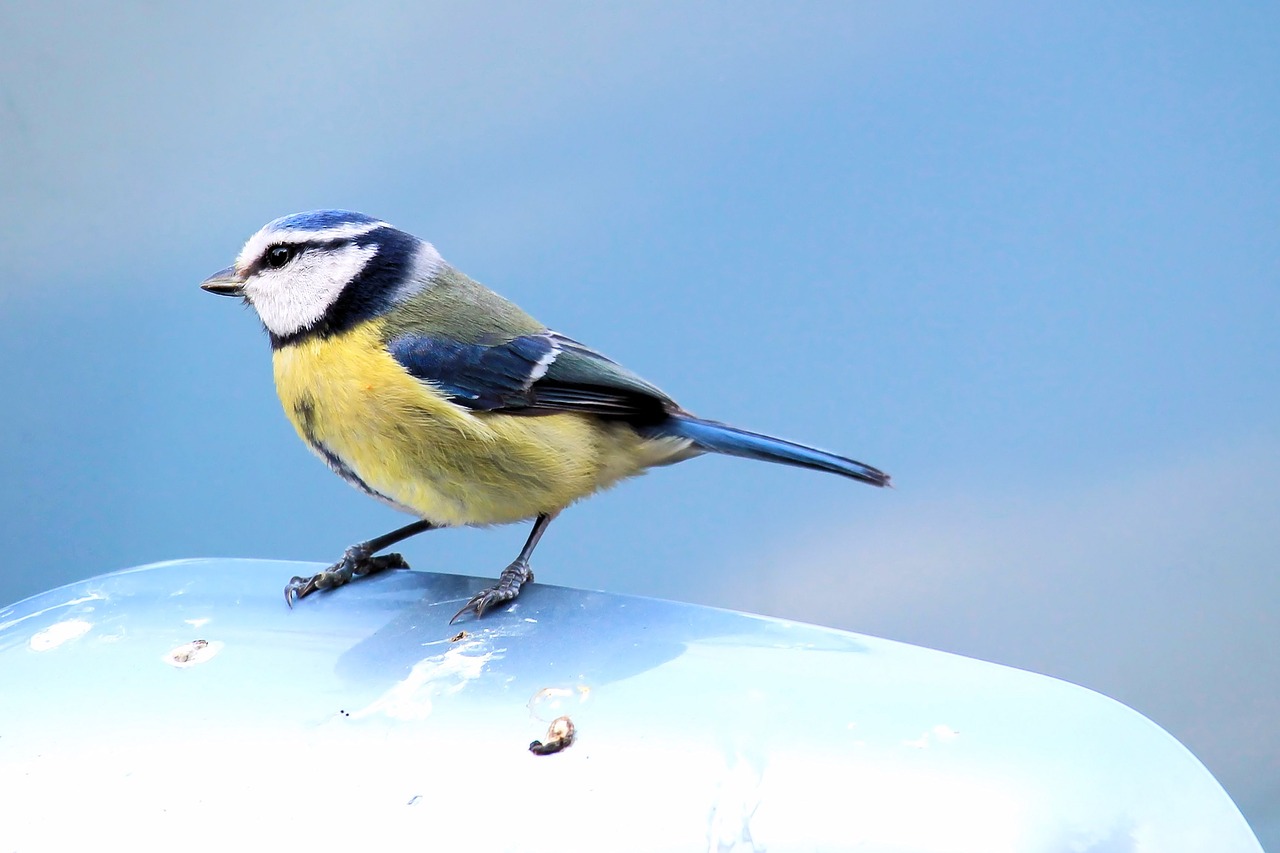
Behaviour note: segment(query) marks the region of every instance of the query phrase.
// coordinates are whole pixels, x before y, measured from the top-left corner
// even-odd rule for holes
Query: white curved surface
[[[0,851],[37,851],[109,846],[140,850],[266,849],[621,850],[849,850],[999,853],[1003,851],[1262,851],[1234,804],[1201,764],[1170,736],[1134,711],[1091,691],[1042,676],[871,637],[703,607],[538,585],[528,586],[514,606],[451,626],[446,622],[483,580],[418,572],[388,572],[285,608],[281,590],[290,575],[314,572],[315,565],[249,560],[193,560],[142,567],[71,584],[0,610]],[[578,738],[558,755],[534,756],[526,749],[560,713],[572,717]]]

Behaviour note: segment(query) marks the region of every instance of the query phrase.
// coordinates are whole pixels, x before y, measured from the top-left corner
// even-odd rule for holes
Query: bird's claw
[[[487,609],[517,598],[523,584],[532,582],[534,578],[532,570],[528,566],[517,561],[509,566],[501,573],[498,583],[474,594],[467,602],[450,620],[449,624],[453,624],[458,618],[469,611],[474,612],[477,618],[481,618]]]
[[[330,589],[349,583],[355,576],[362,576],[389,569],[406,569],[410,567],[399,552],[378,556],[371,556],[364,554],[353,548],[348,550],[342,559],[325,570],[308,577],[294,576],[285,587],[284,594],[287,605],[291,608],[295,602],[318,590]]]
[[[292,608],[294,602],[303,598],[319,588],[317,580],[320,574],[309,577],[293,576],[285,587],[284,594],[287,605]]]
[[[518,590],[503,589],[499,586],[494,586],[480,591],[471,597],[465,605],[450,619],[450,625],[466,612],[473,611],[478,619],[490,608],[514,599],[518,593]]]

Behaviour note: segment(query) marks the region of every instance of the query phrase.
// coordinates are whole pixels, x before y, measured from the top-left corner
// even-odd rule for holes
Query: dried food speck
[[[221,648],[223,644],[218,641],[210,641],[202,639],[197,639],[178,646],[168,652],[163,659],[172,666],[183,668],[191,667],[211,659]]]
[[[568,716],[561,716],[553,720],[549,727],[545,742],[536,740],[530,743],[529,750],[536,755],[550,755],[561,751],[571,745],[575,737],[575,729],[574,725]]]

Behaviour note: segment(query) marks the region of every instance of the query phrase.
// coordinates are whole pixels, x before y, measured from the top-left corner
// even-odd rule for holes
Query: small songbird
[[[453,619],[512,600],[533,577],[529,559],[550,521],[569,504],[651,468],[714,452],[832,472],[880,487],[889,483],[887,474],[857,461],[693,416],[652,384],[590,348],[546,327],[510,302],[448,265],[432,245],[377,219],[349,211],[323,210],[289,215],[268,223],[247,241],[234,263],[200,284],[213,294],[241,297],[253,307],[271,338],[276,388],[287,416],[302,439],[333,471],[361,491],[420,519],[389,533],[351,546],[334,565],[308,578],[293,577],[284,590],[287,603],[375,571],[408,567],[400,555],[377,553],[419,532],[442,527],[535,521],[528,540],[496,584],[473,595]]]

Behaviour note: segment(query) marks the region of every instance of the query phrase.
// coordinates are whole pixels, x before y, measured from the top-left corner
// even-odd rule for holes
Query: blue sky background
[[[542,581],[766,611],[981,657],[1077,681],[1136,707],[1186,743],[1227,787],[1267,847],[1280,848],[1280,523],[1280,6],[1256,4],[781,4],[411,4],[379,0],[357,10],[301,4],[115,4],[69,11],[30,2],[0,8],[0,384],[7,412],[0,420],[0,599],[10,600],[102,571],[179,556],[247,556],[332,561],[346,545],[404,522],[336,479],[297,442],[273,395],[267,343],[253,316],[197,289],[268,218],[316,206],[362,209],[433,241],[447,259],[557,328],[617,357],[700,414],[841,451],[893,473],[897,489],[884,492],[794,469],[712,458],[656,472],[571,510],[551,528],[534,564]],[[402,549],[419,568],[493,576],[521,545],[525,528],[427,534]]]

